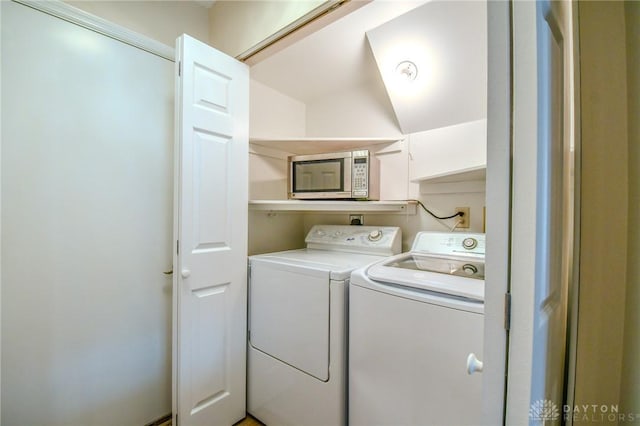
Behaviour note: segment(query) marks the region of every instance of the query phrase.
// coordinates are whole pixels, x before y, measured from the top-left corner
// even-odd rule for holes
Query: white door
[[[507,424],[560,422],[562,414],[563,390],[567,319],[567,297],[572,261],[573,233],[573,158],[572,135],[573,117],[571,19],[569,2],[514,2],[514,116],[511,292],[513,297],[507,392]]]
[[[230,425],[245,417],[246,353],[248,155],[248,66],[184,34],[177,40],[176,61],[178,72],[176,84],[176,118],[175,221],[176,255],[174,261],[174,365],[173,403],[174,425]]]

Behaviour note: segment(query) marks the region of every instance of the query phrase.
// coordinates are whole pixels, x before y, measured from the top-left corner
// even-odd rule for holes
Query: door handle
[[[190,270],[186,269],[183,269],[181,272],[182,279],[183,278],[188,278],[191,274]]]
[[[470,353],[467,358],[467,373],[470,375],[476,372],[482,372],[483,370],[483,362],[478,359],[474,353]]]

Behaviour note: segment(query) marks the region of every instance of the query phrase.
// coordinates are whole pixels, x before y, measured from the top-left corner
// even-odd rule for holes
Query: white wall
[[[110,1],[90,0],[74,1],[65,0],[66,3],[107,20],[156,40],[174,48],[176,38],[182,34],[186,33],[206,43],[209,39],[209,26],[208,11],[205,7],[194,2],[186,1]]]
[[[484,119],[411,134],[411,154],[415,159],[411,177],[421,177],[439,175],[456,170],[461,171],[467,169],[487,166],[487,132],[486,119]]]
[[[374,80],[365,86],[353,87],[338,93],[328,93],[324,96],[306,104],[306,132],[308,136],[321,137],[401,137],[402,133],[400,131],[392,108],[381,81]]]
[[[432,1],[368,31],[366,36],[399,121],[401,130],[405,133],[412,133],[451,125],[455,123],[478,120],[486,117],[487,61],[487,7],[485,1]],[[412,81],[403,81],[398,75],[396,68],[402,61],[412,61],[417,71]]]
[[[306,130],[306,105],[299,101],[283,94],[255,80],[251,80],[250,87],[250,138],[275,138],[304,137]]]
[[[292,138],[305,136],[305,117],[306,107],[303,103],[282,94],[256,81],[251,80],[250,93],[250,138]],[[286,153],[252,145],[250,149],[249,188],[249,199],[287,199]]]
[[[172,265],[173,63],[119,42],[13,2],[2,2],[2,55],[12,61],[2,61],[2,352],[2,425],[142,425],[171,412],[171,279],[161,273]]]

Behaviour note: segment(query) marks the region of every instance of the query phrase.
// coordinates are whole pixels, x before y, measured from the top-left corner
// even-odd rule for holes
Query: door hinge
[[[176,425],[174,426],[178,426],[179,425],[178,418],[178,414],[176,414],[175,419]]]
[[[179,61],[178,64],[178,76],[181,76],[181,61]]]
[[[179,254],[179,240],[176,240],[176,252],[178,256]]]
[[[506,294],[505,292],[504,307],[504,316],[505,314],[504,322],[504,326],[505,330],[509,331],[510,329],[510,325],[511,319],[510,321],[511,313],[511,295],[508,291]]]

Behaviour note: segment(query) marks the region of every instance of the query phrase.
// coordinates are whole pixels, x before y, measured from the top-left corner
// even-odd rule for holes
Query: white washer
[[[347,384],[347,293],[350,274],[353,270],[380,260],[401,251],[401,229],[394,227],[319,225],[312,228],[306,239],[307,249],[250,256],[249,303],[248,387],[248,412],[268,425],[297,425],[337,426],[346,424]]]
[[[416,237],[411,252],[392,257],[354,272],[351,277],[349,308],[349,425],[354,426],[397,425],[475,425],[481,423],[481,375],[468,373],[468,356],[473,353],[481,357],[483,345],[484,277],[484,234],[439,233],[421,232]]]

